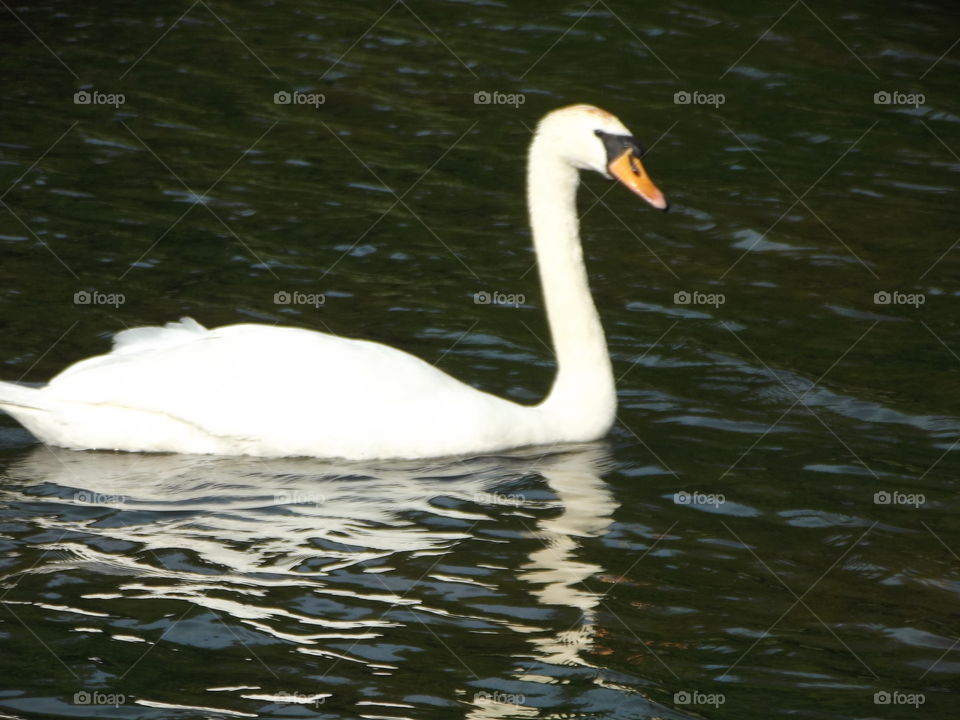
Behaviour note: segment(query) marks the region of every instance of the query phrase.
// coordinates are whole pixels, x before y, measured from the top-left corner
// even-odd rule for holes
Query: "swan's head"
[[[570,166],[579,170],[593,170],[608,178],[617,180],[656,208],[667,211],[669,205],[663,194],[653,183],[642,164],[640,158],[644,151],[636,139],[617,117],[595,106],[581,104],[565,107],[551,112],[542,119],[537,128],[536,141],[551,146],[551,150]]]

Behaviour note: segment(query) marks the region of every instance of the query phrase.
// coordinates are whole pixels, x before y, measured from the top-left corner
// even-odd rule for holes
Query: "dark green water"
[[[118,329],[191,315],[208,326],[255,319],[371,338],[407,349],[486,390],[532,402],[548,390],[553,366],[525,218],[522,165],[531,127],[548,109],[588,101],[614,112],[650,147],[646,166],[675,207],[663,216],[597,176],[584,179],[582,228],[592,281],[620,381],[620,421],[606,444],[467,461],[370,465],[75,453],[40,447],[7,416],[0,417],[0,717],[841,718],[951,717],[960,685],[960,529],[955,519],[960,398],[958,154],[960,150],[960,13],[954,3],[639,3],[548,4],[530,2],[290,3],[31,3],[0,8],[3,103],[0,107],[0,314],[2,379],[42,382],[79,358],[102,352]],[[324,293],[321,307],[276,305],[279,292]],[[324,94],[321,107],[274,104],[274,92]],[[526,296],[520,308],[473,303],[483,290]],[[479,91],[524,94],[523,105],[475,105]],[[119,106],[73,103],[82,89],[125,96]],[[723,294],[722,306],[677,304],[677,292]],[[83,290],[124,297],[123,304],[76,304]],[[723,104],[675,103],[683,92],[723,95]],[[914,304],[874,302],[877,292],[915,295]],[[681,492],[723,497],[724,502],[679,502]]]

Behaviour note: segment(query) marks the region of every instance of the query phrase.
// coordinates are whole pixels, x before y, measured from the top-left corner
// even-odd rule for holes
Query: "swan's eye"
[[[645,151],[636,138],[631,135],[621,135],[609,133],[595,129],[594,134],[603,142],[607,156],[608,164],[626,156],[629,161],[629,169],[637,177],[643,177],[643,168],[640,161]]]

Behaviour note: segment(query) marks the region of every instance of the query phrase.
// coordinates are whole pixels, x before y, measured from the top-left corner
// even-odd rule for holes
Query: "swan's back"
[[[113,352],[77,363],[52,380],[45,392],[59,402],[155,414],[188,424],[222,443],[226,452],[231,442],[248,444],[248,453],[267,455],[318,454],[377,457],[417,457],[422,450],[426,455],[457,454],[481,446],[496,450],[501,441],[497,433],[506,426],[514,433],[528,424],[533,431],[537,409],[520,406],[467,386],[418,358],[382,344],[339,337],[297,328],[245,324],[208,329],[189,319],[162,327],[137,328],[118,333]]]

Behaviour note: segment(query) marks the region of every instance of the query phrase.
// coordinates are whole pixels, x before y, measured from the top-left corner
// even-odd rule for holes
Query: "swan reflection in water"
[[[398,666],[363,655],[363,644],[407,623],[389,616],[396,607],[438,613],[491,622],[499,633],[507,627],[525,635],[528,649],[514,653],[519,663],[505,676],[509,682],[544,682],[550,666],[593,668],[584,656],[594,642],[595,611],[602,597],[583,584],[605,569],[580,557],[582,539],[605,535],[618,504],[601,476],[611,462],[606,444],[592,443],[537,453],[529,450],[467,460],[356,462],[77,452],[37,447],[8,467],[0,498],[6,504],[29,506],[29,522],[47,530],[41,561],[14,574],[95,574],[98,592],[79,596],[80,610],[109,612],[115,599],[177,600],[218,613],[296,647],[300,653],[346,663],[359,662],[384,675]],[[535,626],[529,620],[483,616],[484,605],[468,595],[466,608],[443,588],[470,586],[498,591],[518,577],[524,585],[510,589],[513,605],[566,608],[563,618],[580,618],[574,623],[558,621]],[[453,695],[470,706],[472,718],[503,716],[496,688],[485,688],[453,688]],[[336,605],[289,602],[289,589],[333,599]],[[405,572],[404,564],[432,555],[427,574]],[[243,698],[271,698],[248,689],[235,691]],[[465,554],[447,567],[442,564],[455,548]],[[471,542],[483,544],[477,552],[464,552]],[[314,697],[337,694],[333,685]],[[465,556],[477,566],[465,569]],[[437,587],[445,605],[434,598]]]

